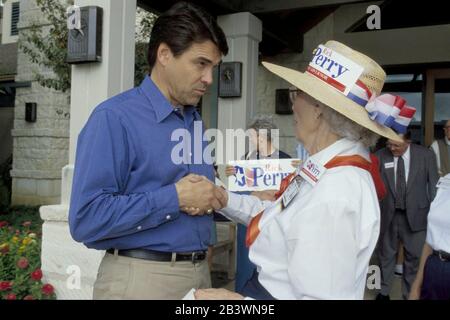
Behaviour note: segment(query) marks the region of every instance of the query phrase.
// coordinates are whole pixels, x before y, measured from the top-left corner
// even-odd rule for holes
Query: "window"
[[[17,26],[19,21],[19,17],[20,11],[19,2],[16,2],[12,3],[11,24],[11,36],[17,36],[18,34],[18,30]]]
[[[404,73],[400,74],[388,74],[386,80],[382,93],[388,93],[400,96],[406,100],[408,105],[416,108],[416,112],[409,126],[410,132],[411,130],[412,140],[416,143],[421,143],[423,139],[422,126],[422,105],[423,96],[422,92],[423,88],[423,77],[422,73]]]

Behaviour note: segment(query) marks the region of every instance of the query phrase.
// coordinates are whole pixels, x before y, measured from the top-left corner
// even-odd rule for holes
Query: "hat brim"
[[[366,110],[361,106],[348,98],[338,91],[330,87],[321,80],[307,73],[303,73],[292,69],[266,62],[262,62],[263,66],[273,73],[285,80],[294,86],[305,92],[314,98],[319,101],[360,125],[384,137],[401,143],[404,140],[393,130],[383,126],[370,119]]]

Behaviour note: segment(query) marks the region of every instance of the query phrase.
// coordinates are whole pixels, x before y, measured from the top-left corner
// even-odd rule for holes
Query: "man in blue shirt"
[[[100,266],[94,289],[94,299],[180,299],[192,288],[206,288],[211,286],[209,271],[205,257],[210,235],[213,217],[209,213],[224,206],[225,197],[214,185],[206,181],[199,181],[198,176],[204,176],[214,182],[214,169],[211,161],[194,161],[195,139],[202,139],[203,134],[194,136],[194,127],[204,129],[200,117],[194,107],[212,82],[212,70],[229,51],[224,33],[210,15],[197,6],[183,2],[176,4],[156,20],[150,39],[148,58],[150,73],[138,87],[118,95],[100,104],[93,112],[78,138],[74,177],[69,216],[70,231],[75,240],[84,243],[87,247],[107,251]],[[192,138],[173,141],[173,133],[179,130]],[[181,153],[174,152],[181,142],[184,147]],[[187,208],[199,208],[195,213],[187,214]],[[201,152],[207,146],[201,141]]]

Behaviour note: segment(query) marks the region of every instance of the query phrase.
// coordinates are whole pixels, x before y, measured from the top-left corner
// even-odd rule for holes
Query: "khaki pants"
[[[118,299],[141,300],[147,299],[178,300],[184,297],[191,288],[211,288],[211,280],[207,259],[195,264],[189,261],[163,262],[151,261],[120,256],[106,253],[100,265],[96,281],[94,287],[94,300]]]

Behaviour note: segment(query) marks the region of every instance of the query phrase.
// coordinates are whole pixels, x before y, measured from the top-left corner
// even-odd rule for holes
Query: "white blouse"
[[[249,253],[250,260],[257,266],[260,282],[276,299],[363,299],[369,262],[379,235],[380,210],[375,187],[369,172],[359,168],[347,166],[326,169],[321,167],[337,155],[360,155],[369,160],[369,152],[362,144],[353,142],[346,139],[341,139],[332,145],[312,156],[306,161],[305,166],[310,161],[318,165],[322,172],[317,183],[307,179],[302,179],[299,193],[282,212],[271,216],[270,212],[279,206],[267,201],[261,201],[253,196],[239,195],[229,192],[228,206],[221,211],[230,218],[247,225],[253,217],[266,207],[261,223],[266,215],[273,218],[265,222],[259,235],[251,246]]]
[[[447,174],[445,177],[441,178],[438,184],[437,192],[436,196],[431,204],[430,211],[428,217],[428,221],[426,242],[435,250],[441,250],[450,253],[450,174]]]

